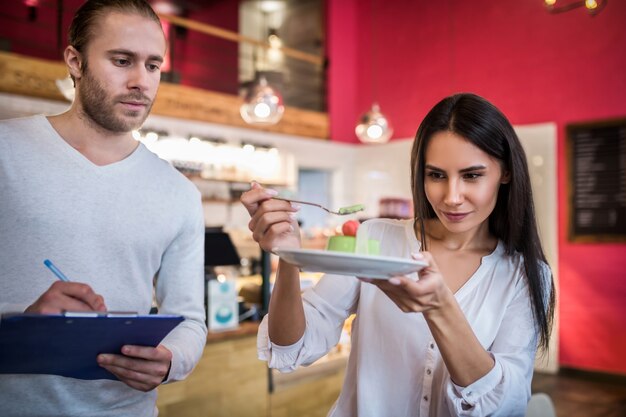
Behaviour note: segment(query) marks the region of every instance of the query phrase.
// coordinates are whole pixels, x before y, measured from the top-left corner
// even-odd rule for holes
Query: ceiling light
[[[148,142],[155,142],[159,137],[158,133],[151,131],[146,133],[145,138]]]
[[[279,49],[283,46],[282,41],[282,40],[278,35],[278,31],[274,28],[269,28],[268,42],[271,48]]]
[[[284,9],[285,8],[285,4],[281,1],[273,1],[269,0],[271,1],[263,1],[259,2],[260,7],[263,12],[268,13],[272,13],[280,11]]]
[[[548,11],[552,13],[560,13],[569,11],[578,8],[584,7],[591,16],[593,16],[597,14],[606,6],[607,0],[569,0],[571,1],[563,0],[544,0],[544,3]]]
[[[151,6],[156,13],[160,14],[181,15],[182,13],[182,8],[174,2],[165,0],[160,0],[155,2],[151,2]]]

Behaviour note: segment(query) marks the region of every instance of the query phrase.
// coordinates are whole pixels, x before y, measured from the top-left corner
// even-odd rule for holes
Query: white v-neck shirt
[[[94,164],[60,137],[45,117],[40,115],[0,122],[0,313],[25,311],[57,279],[42,263],[48,257],[73,280],[87,284],[104,297],[107,309],[148,314],[152,305],[153,291],[159,306],[159,313],[181,315],[186,318],[161,342],[173,354],[168,381],[183,380],[192,370],[201,357],[206,341],[203,300],[204,264],[204,222],[200,194],[194,185],[167,163],[141,144],[123,160],[104,166]],[[54,375],[0,374],[0,416],[79,416],[102,417],[107,416],[156,417],[156,390],[141,392],[115,380],[81,380]]]
[[[482,258],[481,265],[468,281],[454,295],[481,344],[494,358],[495,366],[488,374],[467,387],[458,387],[452,381],[422,313],[404,313],[378,288],[352,277],[327,274],[313,287],[304,292],[303,297],[307,328],[301,340],[290,346],[277,346],[269,340],[266,316],[260,327],[258,337],[258,358],[268,361],[268,366],[287,373],[302,365],[309,365],[324,355],[338,343],[344,322],[352,313],[356,313],[351,332],[351,351],[341,394],[329,413],[329,417],[506,416],[523,416],[529,399],[534,360],[538,338],[521,255],[510,256],[505,253],[504,243],[500,241],[492,253]],[[366,222],[359,228],[359,241],[365,235],[380,241],[381,255],[409,258],[411,253],[420,251],[420,243],[413,232],[413,220],[374,219]]]

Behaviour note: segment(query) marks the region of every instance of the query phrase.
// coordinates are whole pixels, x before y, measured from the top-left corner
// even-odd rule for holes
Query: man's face
[[[158,89],[160,78],[160,68],[166,48],[165,40],[161,27],[155,21],[139,15],[112,12],[100,18],[94,28],[93,34],[84,52],[82,73],[77,82],[77,104],[84,114],[102,129],[118,133],[128,132],[141,126],[149,113]]]

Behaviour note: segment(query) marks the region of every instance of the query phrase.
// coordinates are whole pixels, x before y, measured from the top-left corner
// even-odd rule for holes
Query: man
[[[120,380],[80,380],[52,375],[0,375],[0,416],[156,416],[156,387],[162,383],[186,378],[200,358],[206,339],[203,302],[203,253],[204,225],[199,193],[189,181],[131,137],[131,130],[139,128],[149,113],[158,88],[166,41],[157,16],[144,0],[89,0],[79,9],[71,25],[64,58],[76,86],[76,97],[69,111],[53,117],[37,116],[0,122],[0,313],[20,311],[55,314],[63,311],[112,310],[149,312],[154,297],[162,314],[182,314],[186,319],[156,347],[124,346],[121,355],[99,354],[97,362]],[[49,257],[73,282],[57,281],[41,262]]]

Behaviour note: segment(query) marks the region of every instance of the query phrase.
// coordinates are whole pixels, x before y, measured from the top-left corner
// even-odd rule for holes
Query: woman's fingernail
[[[266,189],[266,193],[272,196],[274,196],[278,195],[278,191],[273,189]]]
[[[295,203],[291,203],[291,207],[295,210],[297,211],[300,210],[301,206],[300,205]]]
[[[400,285],[401,282],[400,279],[393,277],[389,279],[388,282],[393,285]]]
[[[410,254],[412,255],[411,256],[415,259],[424,259],[424,257],[422,253],[418,252],[414,252]]]
[[[291,220],[295,220],[296,218],[296,214],[292,212],[288,214],[288,216]]]

